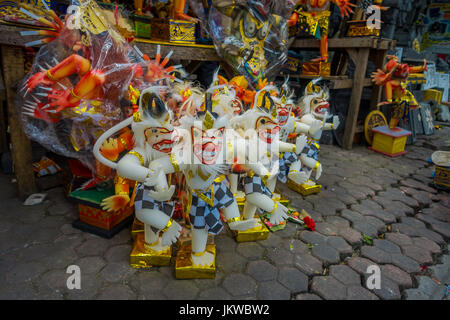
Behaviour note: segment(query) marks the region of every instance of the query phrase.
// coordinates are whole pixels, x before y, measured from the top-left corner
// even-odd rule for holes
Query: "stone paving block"
[[[289,300],[290,298],[290,291],[279,283],[279,282],[274,281],[270,281],[268,282],[264,282],[260,284],[259,285],[257,291],[257,299],[260,300]]]
[[[223,287],[234,297],[244,296],[249,295],[255,294],[256,290],[256,282],[249,276],[241,274],[230,274],[225,277],[223,283]]]
[[[333,185],[334,186],[329,186],[327,190],[325,191],[329,192],[329,197],[333,197],[338,199],[344,203],[345,205],[349,205],[353,204],[357,202],[357,199],[347,193],[347,191],[343,188],[339,186]]]
[[[332,247],[327,245],[321,244],[317,245],[312,248],[312,255],[322,261],[325,265],[337,263],[340,261],[340,256],[338,251]]]
[[[352,247],[341,237],[337,236],[329,236],[327,240],[327,244],[335,249],[340,253],[341,257],[349,255],[351,255],[353,251]]]
[[[136,273],[129,283],[130,287],[139,294],[139,299],[152,300],[157,300],[166,299],[163,293],[164,289],[167,285],[169,281],[168,277],[155,269],[153,270],[147,270],[140,272]]]
[[[229,300],[231,299],[231,295],[226,292],[223,288],[217,287],[215,288],[210,288],[200,292],[199,296],[199,300]]]
[[[347,288],[347,300],[379,300],[379,298],[374,294],[368,290],[359,285],[354,285]]]
[[[391,258],[391,254],[386,252],[382,250],[377,247],[371,246],[363,246],[361,249],[361,256],[365,257],[379,264],[382,263],[390,263],[392,259]]]
[[[400,179],[400,184],[404,185],[404,186],[422,190],[431,193],[437,193],[437,190],[423,183],[416,180],[410,179],[402,179],[401,181]]]
[[[363,215],[357,212],[346,209],[341,212],[341,216],[351,222],[354,223],[360,222],[365,220]]]
[[[421,221],[417,219],[410,217],[404,217],[400,218],[400,220],[401,222],[411,226],[414,228],[422,228],[426,227],[424,223]]]
[[[163,292],[165,296],[169,299],[174,300],[190,300],[195,299],[199,291],[195,284],[192,280],[188,280],[182,281],[174,279],[169,281],[165,287]]]
[[[353,228],[363,234],[367,235],[371,237],[377,237],[378,235],[378,231],[376,227],[366,221],[359,221],[354,223],[353,224]]]
[[[369,224],[375,227],[379,233],[382,233],[386,232],[387,229],[385,223],[379,219],[373,216],[365,216],[365,221]]]
[[[282,238],[277,235],[273,233],[270,233],[268,239],[262,241],[258,241],[258,245],[259,244],[264,247],[269,248],[278,247],[280,246],[282,242]]]
[[[449,237],[450,239],[450,223],[446,223],[442,222],[441,223],[437,223],[431,224],[431,228],[436,232],[448,239]]]
[[[275,266],[264,260],[259,260],[257,261],[253,261],[249,262],[247,266],[246,273],[254,278],[255,280],[260,281],[265,281],[272,280],[276,279],[277,275],[277,269]]]
[[[308,246],[303,242],[301,240],[295,239],[284,239],[283,242],[282,248],[283,248],[294,254],[298,254],[307,253],[309,250]]]
[[[287,288],[291,291],[296,293],[301,292],[308,292],[308,277],[297,269],[292,267],[283,267],[279,269],[278,277],[278,281]]]
[[[431,298],[423,292],[418,289],[408,289],[404,291],[406,299],[407,300],[428,300]]]
[[[66,299],[71,300],[91,300],[95,298],[104,282],[103,282],[98,274],[90,273],[92,274],[83,274],[82,272],[81,289],[79,290],[68,290],[66,297]]]
[[[419,207],[419,205],[418,201],[411,197],[406,195],[405,192],[401,191],[402,190],[391,188],[389,188],[385,191],[381,191],[383,192],[378,193],[378,196],[387,198],[388,199],[393,200],[400,201],[407,205],[411,207]]]
[[[376,265],[376,263],[368,259],[360,257],[353,257],[346,260],[348,266],[350,267],[364,277],[368,275],[367,271],[368,267],[372,265]]]
[[[300,239],[305,242],[311,244],[312,246],[322,244],[326,244],[327,239],[328,238],[323,235],[317,232],[309,231],[305,230],[307,231],[302,231],[300,234]]]
[[[352,245],[356,245],[360,244],[362,240],[362,236],[361,233],[356,230],[352,228],[348,227],[349,228],[341,228],[339,231],[339,236],[341,236],[342,237]]]
[[[379,239],[374,239],[373,243],[375,247],[376,247],[388,253],[401,253],[401,251],[399,247],[395,244],[394,243],[387,240]]]
[[[287,223],[286,227],[284,228],[282,232],[279,232],[279,236],[284,239],[289,238],[294,238],[299,231],[299,230],[303,230],[303,227],[302,227],[295,223]]]
[[[131,245],[125,244],[124,245],[120,245],[109,248],[105,255],[105,259],[109,262],[118,262],[130,260],[129,259],[132,248]]]
[[[409,245],[413,244],[413,242],[410,237],[404,234],[397,232],[388,232],[390,233],[386,233],[385,236],[386,240],[390,241],[400,246]]]
[[[247,260],[243,257],[239,255],[234,252],[219,252],[216,256],[216,266],[221,270],[222,270],[227,273],[236,272],[243,272],[247,263]]]
[[[388,278],[382,278],[381,283],[381,288],[379,289],[374,289],[371,291],[382,299],[387,300],[397,300],[401,299],[401,296],[398,284]]]
[[[355,185],[359,185],[368,187],[375,191],[380,191],[384,189],[379,185],[373,182],[369,177],[365,176],[361,176],[357,177],[350,177],[347,181]]]
[[[429,251],[423,249],[423,248],[413,245],[408,245],[410,246],[406,246],[402,247],[403,254],[406,256],[411,258],[416,261],[420,264],[431,264],[433,261],[432,257]]]
[[[216,250],[222,253],[223,252],[235,252],[236,250],[237,244],[235,240],[225,235],[220,235],[216,237],[214,242],[216,246]]]
[[[237,252],[247,259],[254,260],[262,258],[262,257],[264,253],[264,248],[259,245],[258,243],[254,242],[245,242],[243,243],[239,243],[237,247]]]
[[[381,275],[383,278],[386,277],[398,284],[401,288],[405,289],[413,287],[412,280],[409,274],[397,267],[387,264],[389,265],[383,265],[379,268],[381,268]]]
[[[346,298],[347,294],[347,288],[341,283],[334,278],[329,276],[315,276],[312,281],[311,288],[312,292],[322,297],[327,300],[342,300]]]
[[[379,196],[374,196],[376,197],[372,197],[372,200],[379,204],[386,210],[391,213],[395,214],[396,211],[400,212],[399,217],[401,215],[408,214],[412,214],[414,213],[414,209],[406,204],[395,199],[392,199]]]
[[[106,253],[106,252],[111,245],[111,243],[106,239],[96,237],[91,239],[87,240],[78,247],[76,249],[77,254],[81,257],[86,256],[96,256],[100,255],[101,256]]]
[[[28,262],[26,263],[20,263],[18,264],[6,274],[6,280],[9,284],[13,285],[15,284],[28,282],[33,280],[40,276],[43,272],[47,270],[43,263],[37,262]]]
[[[331,265],[330,268],[329,275],[333,277],[343,284],[347,286],[354,285],[360,285],[361,283],[361,279],[359,274],[349,267],[345,265]]]
[[[125,279],[136,272],[136,269],[131,268],[128,261],[121,261],[119,262],[111,262],[106,265],[102,270],[100,273],[103,279],[108,282],[117,282]]]
[[[391,231],[394,232],[399,232],[405,234],[409,236],[418,236],[418,233],[417,228],[407,224],[403,223],[396,223],[391,225]]]
[[[303,294],[298,294],[295,299],[298,300],[321,300],[323,299],[314,294],[306,293],[301,293]]]
[[[392,260],[392,264],[400,268],[409,273],[415,273],[420,272],[420,265],[414,260],[402,254],[392,254],[391,258]]]
[[[136,299],[136,295],[128,286],[121,284],[117,284],[106,287],[99,294],[97,298],[99,300],[131,300]]]
[[[444,238],[438,233],[433,231],[426,228],[419,228],[417,229],[416,230],[416,235],[425,237],[439,244],[444,244],[445,242]]]
[[[386,212],[381,209],[375,209],[356,204],[357,205],[352,205],[351,208],[352,210],[360,213],[365,216],[372,216],[377,218],[381,220],[385,223],[391,223],[396,221],[396,219],[394,215]]]
[[[316,223],[316,227],[315,231],[316,231],[326,236],[334,236],[338,234],[338,227],[330,223],[324,222],[322,223]]]
[[[330,198],[326,200],[328,201],[317,201],[314,205],[314,210],[321,213],[322,216],[326,216],[335,215],[337,211],[339,211],[346,208],[346,205],[341,201],[336,198]]]
[[[289,251],[282,248],[268,248],[267,251],[267,258],[273,263],[277,266],[286,265],[293,265],[294,261],[294,254],[293,254]]]
[[[326,222],[339,228],[347,227],[351,226],[350,225],[349,221],[339,216],[329,216],[327,217],[326,218]]]
[[[430,277],[426,276],[417,276],[416,278],[418,282],[418,289],[424,293],[428,296],[430,296],[438,289],[439,285],[439,284],[432,280]]]
[[[309,276],[320,274],[322,274],[323,270],[323,265],[321,261],[314,257],[309,254],[301,254],[296,256],[295,257],[295,265],[298,269],[304,273]]]
[[[405,187],[401,186],[402,187],[398,188],[414,199],[418,201],[419,204],[423,205],[427,205],[431,204],[432,200],[432,194],[424,191],[414,189],[409,187]]]

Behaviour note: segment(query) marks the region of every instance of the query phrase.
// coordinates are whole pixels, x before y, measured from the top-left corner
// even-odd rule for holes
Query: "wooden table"
[[[370,58],[378,69],[382,67],[388,50],[394,49],[396,40],[383,39],[372,37],[347,37],[345,38],[332,38],[328,40],[329,51],[345,51],[355,65],[354,78],[350,79],[346,76],[340,75],[336,76],[322,77],[330,82],[330,89],[343,89],[352,88],[348,111],[345,123],[345,128],[343,142],[343,148],[348,150],[352,148],[360,106],[363,88],[372,85],[371,79],[365,77],[368,62]],[[296,39],[289,49],[315,50],[319,50],[319,41],[315,39]],[[381,96],[382,88],[378,86],[373,86],[371,101],[371,109],[376,109]],[[315,77],[300,75],[296,77],[307,79],[311,79]],[[341,68],[341,73],[345,73],[345,68]]]

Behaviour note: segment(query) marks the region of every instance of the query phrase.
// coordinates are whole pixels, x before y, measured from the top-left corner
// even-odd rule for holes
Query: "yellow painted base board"
[[[237,242],[249,242],[254,241],[265,240],[267,239],[269,235],[269,231],[265,225],[261,222],[259,221],[258,226],[254,228],[244,231],[233,231],[234,234]],[[259,219],[260,218],[256,216],[255,218]]]
[[[179,249],[176,260],[175,271],[175,277],[178,279],[214,279],[216,272],[215,259],[211,266],[205,267],[196,267],[192,266],[191,245],[184,245]],[[216,257],[216,252],[215,245],[209,243],[206,247],[206,251],[211,253]]]
[[[289,188],[305,196],[312,194],[319,193],[321,189],[322,186],[317,184],[313,186],[311,186],[304,184],[300,185],[289,179],[288,180],[288,184],[287,184]]]
[[[137,234],[130,256],[130,266],[134,268],[149,268],[153,266],[169,266],[172,255],[172,250],[170,246],[166,251],[158,252],[151,250],[146,249],[144,245],[144,232]]]

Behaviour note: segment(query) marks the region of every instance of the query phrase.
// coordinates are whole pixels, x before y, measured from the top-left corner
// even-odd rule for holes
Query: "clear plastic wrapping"
[[[287,58],[288,42],[287,19],[291,12],[294,4],[293,0],[283,0],[279,1],[269,0],[264,1],[240,0],[218,0],[213,2],[209,17],[209,25],[210,33],[219,55],[233,67],[236,72],[245,76],[252,87],[257,88],[258,82],[265,80],[272,80],[280,70]]]

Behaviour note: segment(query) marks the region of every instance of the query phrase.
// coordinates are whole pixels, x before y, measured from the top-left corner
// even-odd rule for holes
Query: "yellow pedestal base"
[[[321,189],[322,186],[317,184],[312,186],[310,186],[306,184],[302,184],[300,185],[289,179],[288,180],[288,187],[293,190],[303,195],[304,196],[312,194],[319,193]]]
[[[210,266],[204,267],[194,267],[192,264],[191,249],[191,245],[185,245],[180,248],[177,255],[175,269],[175,275],[177,279],[214,279],[216,271],[215,260]],[[209,243],[206,247],[206,251],[214,255],[215,258],[216,253],[215,245]]]
[[[283,195],[277,190],[275,190],[272,198],[274,201],[278,201],[280,203],[285,206],[289,205],[290,201],[290,200]]]
[[[144,232],[144,224],[135,218],[132,225],[131,234],[133,240],[135,240],[138,234],[142,232]]]
[[[171,246],[166,250],[159,252],[149,249],[145,248],[145,241],[144,233],[142,232],[137,235],[130,256],[130,263],[131,267],[136,268],[149,268],[153,266],[165,266],[169,265],[172,255],[172,251]]]
[[[269,235],[269,231],[265,225],[261,222],[259,221],[257,227],[243,231],[234,231],[235,236],[237,242],[248,242],[261,240],[265,240],[267,239]],[[257,218],[259,219],[259,217],[255,217]]]

